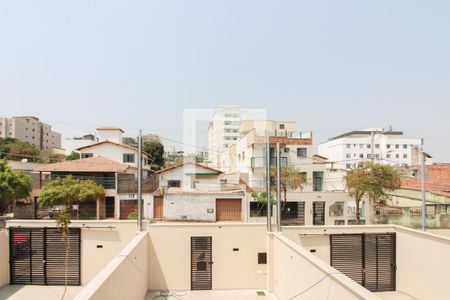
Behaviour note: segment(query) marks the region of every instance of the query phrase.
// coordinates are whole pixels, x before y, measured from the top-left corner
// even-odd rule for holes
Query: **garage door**
[[[237,198],[239,199],[216,199],[216,221],[241,221],[242,214],[241,207],[242,209],[241,199]]]
[[[371,291],[377,292],[382,291],[395,291],[395,286],[396,260],[395,233],[373,233],[369,234],[356,234],[330,235],[331,257],[331,265],[338,270]]]
[[[36,228],[10,227],[10,280],[11,284],[61,285],[64,285],[65,279],[65,270],[64,266],[65,256],[65,241],[62,241],[60,234],[56,228]],[[80,285],[80,228],[70,228],[70,253],[68,261],[68,285]]]

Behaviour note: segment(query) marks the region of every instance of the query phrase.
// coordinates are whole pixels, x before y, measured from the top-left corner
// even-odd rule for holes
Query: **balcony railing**
[[[137,181],[134,175],[126,174],[118,174],[118,193],[128,193],[132,194],[137,193]],[[151,193],[158,189],[159,185],[158,176],[154,174],[150,174],[147,178],[143,179],[142,184],[142,193]]]
[[[266,165],[266,159],[263,157],[252,157],[251,160],[251,166],[252,168],[256,168],[265,167]],[[285,167],[288,166],[288,158],[286,157],[280,157],[280,165],[281,167]],[[275,157],[271,157],[270,160],[270,165],[272,166],[276,166],[276,162],[277,158]]]
[[[71,176],[76,179],[91,180],[101,185],[106,189],[115,189],[116,187],[115,177],[114,173],[108,174],[110,173],[90,175],[86,174],[79,174],[75,173],[69,174],[64,173],[64,174],[53,173],[52,172],[51,177],[52,180],[58,178],[58,177],[63,178],[69,176]]]

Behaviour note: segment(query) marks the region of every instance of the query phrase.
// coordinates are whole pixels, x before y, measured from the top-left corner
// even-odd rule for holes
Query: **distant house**
[[[223,172],[194,162],[187,162],[179,165],[166,168],[156,172],[159,178],[160,186],[164,188],[175,187],[202,190],[220,190],[220,183],[219,176]]]
[[[69,176],[76,178],[86,179],[90,179],[103,186],[105,190],[106,196],[104,203],[99,202],[95,203],[80,203],[79,208],[81,214],[80,218],[88,218],[101,219],[105,218],[126,219],[130,213],[137,209],[137,186],[136,181],[137,169],[134,165],[118,162],[105,157],[98,156],[46,165],[41,168],[40,171],[49,173],[52,179]],[[143,180],[143,200],[152,198],[151,194],[157,187],[156,176],[150,176]]]

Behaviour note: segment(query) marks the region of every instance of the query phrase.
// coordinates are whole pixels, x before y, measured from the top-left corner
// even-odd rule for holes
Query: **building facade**
[[[369,128],[359,131],[352,131],[332,138],[318,146],[318,154],[328,158],[333,164],[333,168],[342,169],[348,169],[362,161],[373,159],[375,162],[395,166],[410,166],[417,163],[417,153],[420,151],[421,139],[405,138],[402,131],[394,131],[391,129],[385,130],[382,128]]]
[[[223,106],[216,110],[213,117],[213,121],[209,123],[208,132],[208,150],[209,154],[208,157],[211,167],[219,169],[226,172],[226,168],[224,159],[225,153],[231,145],[236,144],[239,138],[239,128],[240,122],[243,117],[244,111],[236,106]]]
[[[61,148],[61,134],[52,130],[51,125],[41,122],[37,117],[31,116],[17,116],[9,118],[0,118],[0,138],[14,138],[24,142],[27,142],[34,145],[42,150],[57,148]]]

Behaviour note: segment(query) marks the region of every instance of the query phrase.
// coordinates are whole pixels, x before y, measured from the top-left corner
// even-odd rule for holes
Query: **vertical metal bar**
[[[14,268],[15,262],[13,250],[13,244],[14,238],[13,240],[14,232],[14,228],[10,228],[9,231],[9,251],[10,261],[9,259],[10,267],[10,284],[14,284],[15,282],[15,277]]]
[[[362,244],[361,243],[362,257],[362,286],[366,287],[366,272],[365,267],[366,269],[365,258],[365,250],[366,242],[365,244],[366,234],[362,233],[364,234],[361,234],[361,238]]]
[[[43,267],[44,281],[44,285],[47,285],[47,227],[44,227],[43,230]]]
[[[267,229],[269,232],[272,231],[271,221],[271,217],[272,213],[271,210],[272,206],[271,201],[271,194],[270,179],[271,181],[270,174],[270,146],[269,139],[267,131],[266,132],[266,174],[267,184],[266,188],[267,198]]]
[[[281,198],[280,177],[280,145],[278,142],[276,145],[277,156],[276,157],[276,174],[277,178],[276,183],[276,189],[277,193],[276,200],[277,200],[276,205],[276,210],[277,214],[276,218],[277,231],[281,232]]]
[[[30,265],[29,263],[30,271],[30,281],[31,285],[33,283],[32,274],[33,273],[32,268],[32,230],[30,227],[29,232],[29,245],[29,257]]]
[[[78,228],[78,285],[81,285],[81,228]]]
[[[378,290],[379,284],[379,248],[378,250],[379,245],[378,238],[379,240],[379,236],[378,233],[375,237],[376,245],[375,243],[376,249],[375,247],[376,253],[376,290]]]
[[[396,233],[391,233],[391,255],[392,259],[391,268],[391,279],[392,283],[391,290],[395,291],[396,289]]]
[[[422,137],[420,154],[421,156],[421,180],[422,200],[422,230],[425,231],[426,229],[426,173],[425,162],[424,141]]]
[[[138,181],[137,188],[138,186],[138,193],[137,191],[138,197],[138,204],[137,202],[138,210],[138,214],[137,221],[139,229],[139,231],[142,231],[142,203],[141,205],[142,197],[142,137],[141,139],[142,132],[143,131],[139,130],[138,143],[138,173],[137,177]]]

